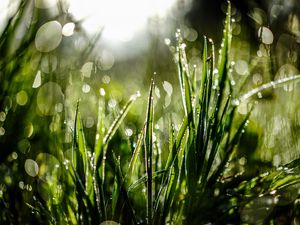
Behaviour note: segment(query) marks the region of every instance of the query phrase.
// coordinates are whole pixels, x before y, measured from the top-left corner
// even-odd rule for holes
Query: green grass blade
[[[95,163],[97,162],[102,152],[104,134],[103,129],[104,131],[104,123],[105,111],[104,113],[105,107],[105,103],[103,99],[99,99],[98,106],[97,127],[95,139],[95,146],[94,150],[95,154]]]
[[[88,173],[87,160],[87,150],[85,140],[82,123],[80,114],[78,111],[76,119],[77,121],[75,129],[76,135],[76,146],[79,152],[79,157],[77,158],[82,160],[78,160],[78,164],[83,166],[83,171],[79,171],[84,173],[85,174]],[[75,168],[78,170],[78,169],[80,170],[79,168]]]
[[[171,115],[170,114],[169,131],[169,153],[167,161],[165,168],[166,169],[170,168],[171,164],[173,161],[175,157],[176,153],[176,149],[174,147],[173,149],[174,137],[174,128]]]
[[[99,159],[97,161],[96,167],[98,168],[100,165],[102,172],[102,178],[104,181],[105,175],[105,167],[106,153],[109,141],[110,141],[119,127],[126,116],[132,105],[140,95],[138,91],[136,94],[132,95],[130,99],[125,105],[120,112],[112,124],[109,128],[107,133],[104,137],[103,139],[102,154],[103,154],[102,159],[102,163],[103,164],[99,165],[100,161],[100,156]]]
[[[148,181],[147,175],[144,175],[141,177],[133,183],[129,185],[128,190],[128,192],[132,192],[136,189],[145,184],[147,185],[147,181]],[[154,171],[152,175],[153,180],[154,179],[158,177],[163,176],[168,171],[164,170],[160,170],[162,171]]]
[[[204,165],[205,157],[207,153],[208,149],[209,132],[210,132],[208,128],[210,123],[209,119],[210,117],[209,113],[211,104],[211,98],[213,78],[214,60],[214,47],[212,41],[210,40],[212,47],[211,51],[212,57],[208,58],[208,51],[207,40],[208,39],[204,38],[204,44],[202,64],[203,64],[202,73],[201,85],[200,89],[199,102],[199,108],[200,112],[199,113],[197,126],[196,137],[196,156],[198,160],[197,171],[197,175],[198,179],[202,172]]]
[[[190,77],[189,72],[188,65],[186,57],[185,48],[185,44],[182,43],[182,38],[180,33],[178,33],[178,61],[178,72],[182,98],[185,114],[188,118],[191,125],[191,126],[194,126],[193,111],[192,105],[191,86],[189,78]]]
[[[126,189],[125,184],[125,179],[122,173],[121,167],[120,165],[120,161],[115,155],[113,151],[112,153],[112,157],[109,157],[109,162],[111,166],[115,168],[115,188],[112,201],[113,201],[113,209],[115,212],[115,216],[119,216],[115,210],[123,208],[124,212],[119,213],[122,215],[130,215],[128,216],[132,224],[136,225],[138,224],[134,209],[133,208],[130,200],[128,195],[129,193],[129,189]],[[126,207],[120,206],[117,204],[125,204]]]
[[[76,125],[74,130],[76,139],[76,149],[78,149],[79,155],[77,153],[77,166],[76,171],[81,178],[81,179],[84,183],[85,191],[89,197],[92,202],[94,197],[93,179],[93,175],[91,167],[91,165],[89,165],[89,156],[85,139],[81,117],[79,111],[78,111],[79,106],[78,104],[76,115]]]
[[[215,105],[216,113],[216,119],[219,114],[220,108],[222,104],[222,101],[224,97],[226,86],[226,81],[228,77],[228,58],[231,40],[231,5],[229,1],[228,0],[228,5],[224,29],[223,36],[220,53],[218,61],[218,77],[219,75],[217,82],[218,87],[217,88],[218,92],[216,98],[216,107]]]
[[[185,145],[187,141],[188,136],[186,132],[182,139],[180,146],[178,147],[178,151],[170,168],[169,167],[168,181],[166,185],[167,187],[164,198],[164,206],[162,212],[161,220],[161,225],[165,224],[167,216],[170,214],[171,209],[173,206],[173,204],[176,204],[176,199],[180,193],[182,189],[181,189],[184,177],[184,161]]]
[[[139,137],[137,141],[136,146],[135,148],[129,164],[129,167],[126,177],[131,177],[131,176],[133,173],[138,156],[143,142],[145,130],[145,125],[144,127],[141,131],[139,135]]]
[[[148,105],[146,119],[146,126],[145,130],[146,130],[144,143],[145,141],[145,160],[147,179],[147,223],[148,225],[152,225],[153,223],[153,201],[152,180],[152,176],[153,170],[152,166],[153,154],[153,124],[154,114],[153,95],[154,85],[154,81],[152,78],[152,80],[149,93],[148,101]]]
[[[111,139],[115,133],[126,116],[132,105],[140,95],[138,91],[136,94],[132,95],[130,99],[125,105],[122,109],[117,117],[112,124],[108,130],[108,131],[103,140],[103,144],[106,145]]]
[[[243,131],[248,122],[248,120],[250,116],[252,110],[250,110],[247,114],[243,120],[240,124],[237,130],[233,136],[232,140],[230,140],[230,132],[228,135],[228,139],[225,147],[224,148],[225,150],[223,158],[221,162],[218,166],[215,172],[212,174],[207,183],[208,183],[208,187],[211,186],[224,171],[225,167],[229,160],[233,152],[234,148],[238,143],[243,133]],[[229,116],[229,119],[230,121],[227,129],[232,130],[233,118],[235,111],[236,108],[234,108]]]
[[[112,213],[113,219],[116,215],[117,217],[116,213],[117,203],[119,199],[120,191],[120,184],[118,178],[118,173],[119,172],[115,171],[115,175],[114,179],[112,195]],[[120,166],[120,160],[115,157],[114,158],[116,167],[115,170],[121,169],[120,168],[116,168]]]
[[[239,100],[240,102],[244,102],[246,100],[262,91],[263,91],[270,88],[276,88],[289,83],[291,82],[295,82],[300,80],[300,74],[296,75],[288,77],[275,81],[270,82],[262,85],[254,89],[253,89],[240,97]]]

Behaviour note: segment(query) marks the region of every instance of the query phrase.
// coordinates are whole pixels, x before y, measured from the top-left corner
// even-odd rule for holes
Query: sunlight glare
[[[146,0],[95,0],[87,0],[84,4],[79,0],[70,0],[70,5],[69,12],[74,15],[75,18],[79,20],[83,20],[83,26],[88,32],[93,33],[104,27],[102,38],[112,41],[130,41],[135,33],[142,29],[147,25],[147,21],[152,17],[163,18],[174,4],[176,0],[154,0],[150,1]]]

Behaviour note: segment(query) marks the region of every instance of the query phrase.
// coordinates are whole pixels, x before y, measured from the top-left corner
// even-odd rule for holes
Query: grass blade
[[[103,144],[105,145],[109,142],[124,119],[130,109],[132,105],[136,100],[139,96],[140,98],[140,94],[138,91],[136,94],[132,95],[130,99],[125,105],[122,109],[117,117],[114,121],[111,126],[108,130],[108,131],[103,140]]]
[[[287,84],[291,82],[295,82],[300,80],[300,74],[299,74],[297,75],[296,75],[284,78],[276,81],[272,81],[268,83],[262,85],[250,91],[243,95],[239,98],[240,102],[244,102],[246,100],[262,91],[270,88],[274,88],[279,87],[283,85]]]
[[[146,126],[145,130],[146,130],[144,143],[145,141],[145,160],[147,179],[147,223],[148,225],[152,225],[153,224],[152,219],[153,221],[153,201],[152,180],[152,174],[153,146],[153,120],[154,116],[153,95],[154,85],[154,81],[152,78],[152,80],[149,93],[148,101],[148,105],[146,119]]]
[[[126,177],[131,177],[132,174],[138,157],[142,144],[144,137],[145,129],[145,125],[144,127],[141,132],[140,131],[139,137],[137,141],[137,143],[132,156],[129,164],[129,167]]]

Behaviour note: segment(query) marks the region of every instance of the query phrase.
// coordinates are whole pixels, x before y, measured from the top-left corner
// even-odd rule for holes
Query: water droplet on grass
[[[49,52],[57,48],[59,45],[62,39],[62,28],[61,24],[57,21],[50,21],[41,26],[38,30],[36,34],[35,41],[35,45],[38,51],[43,52]]]
[[[168,47],[170,45],[171,41],[169,38],[165,38],[164,41],[164,42]]]
[[[184,43],[183,42],[180,46],[183,51],[186,47],[186,44]]]
[[[102,87],[101,89],[100,87],[99,92],[101,96],[105,96],[105,91]]]
[[[69,37],[67,36],[72,36],[74,34],[75,24],[72,22],[68,23],[67,23],[63,26],[62,31],[62,33],[63,35]]]
[[[38,173],[39,169],[38,165],[34,160],[30,159],[26,159],[24,166],[26,173],[30,176],[35,177]]]
[[[48,82],[41,87],[37,95],[37,104],[38,108],[42,114],[47,115],[53,115],[56,113],[55,106],[58,104],[63,102],[63,95],[62,91],[60,87],[57,83],[52,82]]]
[[[6,113],[4,112],[0,112],[0,121],[3,122],[5,121],[6,117]]]
[[[240,105],[240,101],[238,99],[234,99],[232,102],[233,105],[235,106],[239,106]]]
[[[261,99],[263,96],[261,92],[258,92],[257,95],[257,97]]]
[[[133,132],[132,129],[128,128],[126,128],[125,131],[125,135],[129,137],[132,136]]]
[[[111,79],[108,75],[104,75],[102,79],[102,82],[105,84],[109,84],[111,80]]]
[[[269,28],[262,26],[264,27],[260,27],[258,31],[258,37],[261,38],[262,43],[269,45],[273,43],[274,37],[272,32]]]
[[[39,70],[36,75],[32,86],[33,88],[37,88],[40,87],[41,83],[41,71]]]
[[[115,108],[117,104],[117,101],[114,99],[110,99],[108,102],[109,109],[110,108]],[[120,111],[120,113],[121,113],[121,112]]]
[[[85,63],[82,67],[80,71],[82,73],[83,77],[91,78],[89,77],[91,77],[91,73],[93,68],[93,64],[94,66],[93,62],[89,62]]]
[[[0,127],[0,136],[3,136],[5,133],[5,129],[2,127]]]
[[[22,106],[26,105],[27,101],[28,101],[28,97],[27,93],[23,90],[19,92],[18,92],[16,96],[16,101],[18,105]]]
[[[15,152],[14,152],[10,155],[12,155],[12,159],[15,160],[18,158],[18,154]]]
[[[82,92],[85,93],[89,93],[90,91],[90,86],[88,84],[84,84],[82,87]]]
[[[163,83],[163,87],[166,92],[168,96],[171,96],[173,92],[173,88],[171,84],[167,81],[164,81]]]
[[[18,185],[19,185],[19,188],[23,190],[25,185],[24,186],[24,182],[22,181],[20,181]]]
[[[154,91],[156,96],[159,98],[160,98],[160,91],[158,87],[156,85]]]
[[[114,64],[115,60],[115,59],[111,52],[110,52],[106,50],[104,50],[99,56],[97,62],[97,66],[102,70],[108,70],[112,68]]]
[[[48,54],[48,55],[43,56],[41,60],[41,68],[42,72],[47,73],[51,73],[56,70],[58,62],[57,63],[57,58],[56,56],[52,54]]]
[[[235,64],[235,71],[240,75],[246,75],[248,72],[248,65],[246,61],[242,60],[237,60]]]

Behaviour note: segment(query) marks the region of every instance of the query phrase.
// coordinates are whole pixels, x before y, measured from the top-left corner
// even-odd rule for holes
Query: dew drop
[[[57,21],[50,21],[41,26],[36,33],[35,42],[36,49],[41,52],[49,52],[57,48],[59,45],[62,39],[62,28],[61,24]]]
[[[1,113],[0,111],[0,121],[3,122],[5,121],[6,117],[6,113],[2,111]]]
[[[248,65],[246,61],[242,60],[237,60],[235,64],[235,71],[240,75],[246,75],[248,72]]]
[[[129,137],[133,135],[133,133],[132,129],[128,128],[126,128],[125,131],[125,135]]]
[[[167,81],[164,81],[163,83],[163,87],[166,92],[168,96],[171,96],[173,92],[173,88],[171,84]]]
[[[102,87],[101,89],[100,87],[99,92],[101,96],[105,96],[105,91]]]
[[[168,47],[170,45],[171,41],[169,38],[165,38],[164,41],[164,42]]]
[[[28,100],[28,96],[26,92],[23,90],[19,92],[18,92],[16,96],[16,101],[18,105],[22,106],[26,105]]]
[[[82,87],[82,92],[85,93],[89,93],[90,91],[90,85],[86,84],[85,83]]]
[[[115,108],[117,104],[117,101],[114,99],[110,99],[108,102],[108,106],[111,108]],[[121,113],[121,112],[120,111],[120,113]]]
[[[105,84],[109,84],[111,80],[111,79],[108,75],[104,75],[102,79],[102,82]]]
[[[63,102],[63,94],[61,88],[57,83],[53,82],[49,82],[45,84],[39,89],[39,91],[37,95],[37,104],[38,108],[42,114],[47,115],[54,115],[56,112],[55,106],[58,104]]]
[[[67,36],[72,36],[74,34],[75,24],[72,22],[68,23],[67,23],[63,26],[62,31],[62,33],[63,35],[69,37]]]
[[[3,136],[5,133],[5,129],[2,127],[0,127],[0,136]]]
[[[258,92],[257,95],[257,96],[260,100],[263,96],[261,92]]]
[[[57,61],[57,57],[55,55],[51,54],[52,55],[47,55],[43,57],[42,56],[41,63],[41,68],[42,72],[46,73],[50,73],[54,71],[57,67],[58,62]]]
[[[262,43],[269,45],[273,43],[274,37],[272,32],[269,28],[262,26],[264,27],[260,27],[258,31],[258,37],[261,38]]]
[[[24,186],[24,182],[22,181],[20,181],[19,184],[19,188],[23,190],[25,185]]]
[[[25,170],[28,175],[33,177],[37,176],[38,172],[39,172],[39,168],[37,163],[34,160],[30,159],[26,159],[24,166]]]
[[[39,70],[36,75],[32,86],[33,88],[37,88],[40,87],[41,83],[41,71]]]
[[[89,62],[85,63],[82,67],[80,71],[82,73],[83,77],[85,77],[89,78],[91,75],[91,74],[93,67],[93,62]]]
[[[115,60],[114,55],[113,57],[112,53],[107,50],[103,50],[103,52],[98,56],[97,63],[97,67],[98,65],[99,69],[104,70],[108,70],[112,68],[114,64]]]
[[[232,102],[233,105],[235,106],[239,106],[240,105],[240,101],[238,99],[234,99]]]

